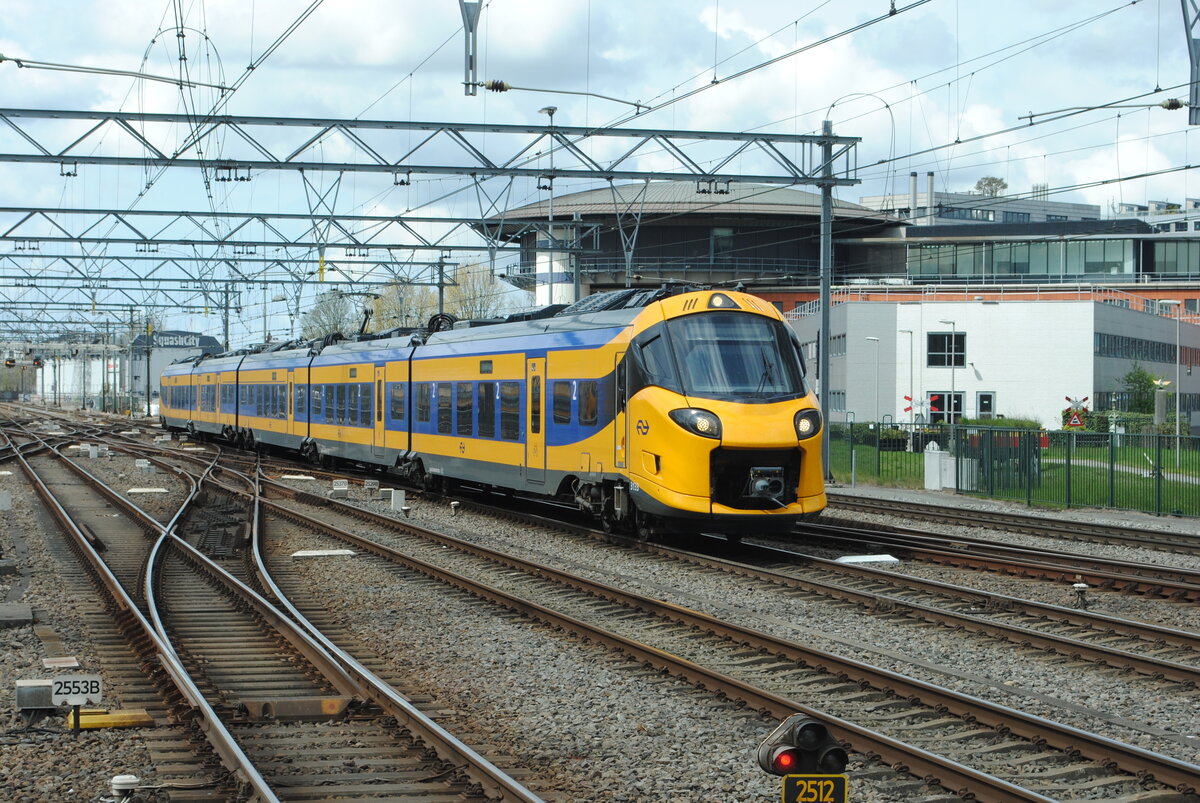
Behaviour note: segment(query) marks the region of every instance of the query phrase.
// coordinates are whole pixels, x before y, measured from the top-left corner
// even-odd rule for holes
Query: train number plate
[[[846,775],[786,775],[782,780],[782,803],[848,803],[848,779]]]
[[[51,703],[56,706],[66,705],[71,706],[90,704],[98,704],[103,700],[101,678],[97,675],[66,675],[55,678],[52,683]]]

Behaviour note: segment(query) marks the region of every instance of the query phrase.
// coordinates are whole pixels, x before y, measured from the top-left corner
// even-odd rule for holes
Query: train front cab
[[[754,297],[734,293],[706,292],[669,297],[638,320],[618,376],[615,434],[617,464],[626,470],[632,499],[640,516],[650,518],[655,529],[748,534],[789,531],[799,520],[819,513],[826,505],[820,450],[823,423],[814,396],[805,386],[801,361],[790,332],[774,308]]]

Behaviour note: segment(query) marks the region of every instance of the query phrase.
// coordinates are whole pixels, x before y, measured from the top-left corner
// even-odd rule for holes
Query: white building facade
[[[1179,381],[1185,394],[1180,399],[1185,433],[1190,412],[1200,408],[1200,372],[1192,373],[1200,354],[1200,325],[1175,319],[1177,308],[1161,307],[1158,314],[1084,298],[1077,300],[854,301],[834,305],[831,313],[829,400],[826,416],[832,421],[941,421],[951,407],[959,418],[1024,418],[1038,420],[1047,429],[1058,429],[1067,400],[1089,398],[1088,409],[1121,407],[1122,379],[1137,363],[1175,388],[1177,330],[1180,343]],[[791,321],[805,347],[810,376],[815,376],[819,315],[797,315]]]

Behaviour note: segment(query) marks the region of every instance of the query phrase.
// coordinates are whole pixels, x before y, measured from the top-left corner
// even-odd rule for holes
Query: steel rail
[[[1200,536],[1170,531],[1153,531],[1115,525],[1105,525],[1010,512],[958,508],[945,505],[857,496],[826,491],[832,508],[888,515],[897,514],[948,522],[961,522],[975,527],[983,526],[1046,537],[1116,544],[1189,553],[1200,553]]]
[[[541,799],[468,745],[456,737],[403,697],[390,685],[352,656],[336,645],[296,608],[275,581],[263,558],[262,513],[261,499],[256,477],[253,514],[252,549],[256,574],[264,587],[290,616],[331,654],[339,660],[347,672],[359,683],[362,695],[396,718],[399,723],[416,734],[444,760],[463,769],[464,773],[490,796],[503,801],[517,801],[521,803],[541,803]]]
[[[1090,611],[1064,607],[911,575],[900,574],[861,564],[843,563],[775,546],[742,541],[733,549],[725,537],[700,534],[696,537],[723,551],[735,551],[742,556],[760,554],[764,560],[802,563],[846,575],[856,576],[878,582],[900,584],[930,593],[956,597],[998,612],[1022,612],[1104,631],[1200,651],[1200,634],[1140,621],[1129,620]],[[819,591],[827,586],[836,593],[841,587],[741,563],[709,553],[699,553],[659,543],[643,541],[566,522],[527,511],[519,511],[498,507],[470,498],[461,498],[463,502],[489,515],[500,515],[545,526],[560,528],[584,537],[589,537],[668,557],[688,559],[709,568],[725,569],[769,582],[802,583],[811,584]],[[883,604],[872,607],[886,607],[889,597],[879,597]],[[896,600],[900,606],[910,605],[909,600]],[[848,589],[853,594],[865,593]]]
[[[92,572],[128,621],[124,628],[131,643],[136,640],[128,633],[130,620],[134,629],[153,646],[149,649],[138,646],[139,651],[152,651],[182,698],[196,715],[196,723],[221,762],[239,781],[243,789],[251,790],[257,800],[267,803],[276,803],[278,799],[191,679],[170,645],[162,640],[157,631],[93,547],[88,538],[74,522],[70,515],[23,457],[18,455],[23,470],[39,496],[71,540],[77,553],[81,555]]]
[[[1046,801],[1050,799],[990,775],[817,710],[799,701],[783,697],[654,647],[625,637],[473,579],[393,550],[349,532],[267,501],[267,506],[281,516],[330,533],[388,560],[420,572],[473,595],[526,615],[537,621],[613,648],[644,664],[661,668],[704,689],[719,691],[756,709],[781,718],[800,712],[819,719],[828,725],[832,734],[858,752],[920,777],[934,780],[958,794],[975,793],[993,801]]]
[[[416,534],[427,539],[620,604],[636,607],[669,619],[780,655],[905,697],[910,697],[1034,741],[1040,741],[1100,762],[1124,768],[1134,776],[1149,777],[1181,791],[1194,790],[1200,767],[1010,708],[827,653],[665,602],[656,600],[564,572],[332,500],[317,499],[322,503],[359,518]],[[282,515],[333,533],[371,552],[399,560],[456,586],[490,598],[538,617],[558,614],[478,582],[405,555],[267,499],[264,504]],[[736,696],[753,695],[736,680],[732,685],[719,687]],[[579,622],[603,640],[620,637]],[[911,755],[891,754],[891,761],[912,761]],[[292,489],[270,483],[294,495]]]
[[[914,619],[953,627],[1072,657],[1083,657],[1116,669],[1131,670],[1150,677],[1178,682],[1189,688],[1200,686],[1200,668],[1072,638],[1046,633],[1033,629],[911,601],[895,596],[859,590],[817,580],[802,578],[727,559],[676,548],[648,546],[647,551],[785,587],[799,589],[856,603],[873,610],[904,615]],[[800,560],[817,567],[840,572],[845,564],[785,550],[743,544],[738,547],[745,553],[761,552],[764,558]],[[957,596],[988,600],[1004,600],[1000,604],[1020,608],[1025,602],[1014,598],[977,592],[948,584],[941,584],[940,594],[952,588]],[[909,577],[852,565],[849,573],[891,583],[907,583]],[[1073,613],[1074,623],[1096,625],[1079,612],[1040,603],[1031,603],[1030,610],[1036,608],[1045,616]],[[1149,626],[1146,633],[1130,627],[1138,623],[1125,622],[1135,636],[1143,638],[1158,631],[1178,642],[1184,640],[1184,635],[1168,629]],[[1200,649],[1200,636],[1193,636],[1188,646]],[[714,546],[725,541],[721,536],[711,536]],[[933,590],[935,580],[926,586]]]
[[[249,487],[249,493],[210,479],[228,493],[251,498],[253,502],[251,540],[256,574],[266,590],[300,628],[320,646],[324,652],[338,661],[340,670],[355,683],[354,696],[371,701],[415,734],[443,760],[461,769],[468,778],[494,799],[516,803],[541,803],[541,799],[468,745],[443,728],[401,695],[388,683],[332,642],[295,607],[275,582],[263,560],[260,531],[261,513],[257,477],[251,477],[223,466],[217,466],[214,461],[212,473],[223,472],[234,475]],[[176,452],[174,457],[200,463],[196,455]],[[217,570],[224,571],[219,565],[212,564]],[[223,576],[220,582],[228,583]]]
[[[1200,634],[1145,622],[1123,619],[1105,614],[1023,599],[985,590],[971,588],[937,580],[895,573],[869,566],[843,563],[782,548],[743,543],[741,548],[752,553],[761,553],[764,557],[785,560],[801,560],[805,563],[841,573],[892,583],[900,583],[935,594],[952,595],[965,600],[977,602],[989,610],[1006,612],[1019,611],[1076,625],[1105,630],[1109,634],[1124,634],[1132,637],[1152,640],[1200,651]],[[659,545],[647,545],[648,549],[655,550]],[[901,606],[909,604],[900,599]],[[672,549],[665,547],[667,553]]]
[[[860,548],[864,544],[874,544],[904,551],[913,557],[937,564],[988,569],[1000,566],[1017,569],[1027,576],[1058,579],[1070,583],[1085,581],[1101,589],[1112,589],[1183,601],[1200,601],[1200,572],[1172,567],[1152,566],[1179,579],[1124,572],[1120,569],[1138,569],[1137,565],[1066,553],[1056,553],[1045,550],[1024,550],[973,539],[930,534],[910,535],[898,532],[890,533],[872,529],[810,523],[799,526],[797,533],[836,542],[850,544]],[[1077,558],[1078,564],[1051,561],[1069,561]]]

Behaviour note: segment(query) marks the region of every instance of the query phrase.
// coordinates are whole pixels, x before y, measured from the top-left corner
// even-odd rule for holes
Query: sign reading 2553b
[[[103,700],[101,678],[97,675],[69,675],[55,678],[52,683],[51,703],[56,706],[77,706],[98,704]]]

